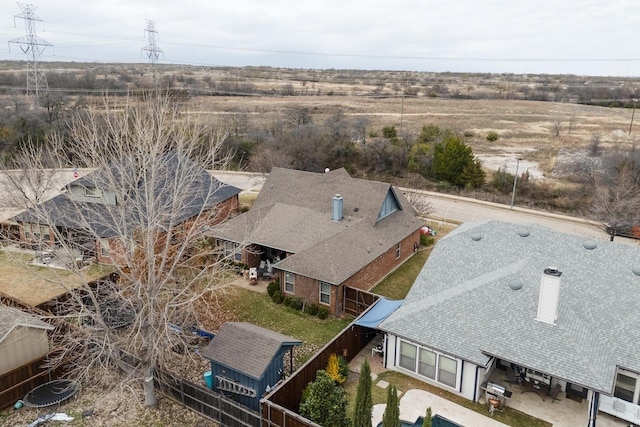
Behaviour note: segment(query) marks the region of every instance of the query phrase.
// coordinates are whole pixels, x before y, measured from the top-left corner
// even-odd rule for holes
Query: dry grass
[[[81,286],[85,283],[102,277],[112,270],[108,267],[96,265],[84,270],[82,276],[68,270],[27,264],[33,256],[29,255],[4,252],[0,251],[0,293],[25,305],[36,306]]]

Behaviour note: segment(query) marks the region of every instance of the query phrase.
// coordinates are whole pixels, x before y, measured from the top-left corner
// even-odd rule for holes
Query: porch
[[[550,396],[544,395],[544,401],[539,393],[533,392],[525,386],[524,393],[519,383],[509,383],[506,370],[495,369],[489,379],[490,382],[497,383],[503,386],[512,393],[505,406],[507,406],[551,423],[554,427],[566,427],[587,426],[589,403],[587,399],[575,400],[568,398],[566,392],[562,391],[558,393],[555,400]],[[377,376],[387,370],[383,365],[383,355],[378,351],[383,339],[383,333],[374,338],[349,364],[349,369],[354,372],[358,372],[365,357],[369,359],[374,387],[377,386]],[[421,395],[426,397],[428,401],[439,400],[442,413],[447,414],[462,412],[463,407],[453,402],[425,390]],[[596,422],[596,427],[627,427],[629,423],[599,411]],[[487,405],[487,411],[484,417],[491,420],[488,405],[483,395],[478,401]],[[472,427],[478,424],[476,419],[473,424],[465,425],[465,427]],[[490,423],[486,425],[494,425]]]

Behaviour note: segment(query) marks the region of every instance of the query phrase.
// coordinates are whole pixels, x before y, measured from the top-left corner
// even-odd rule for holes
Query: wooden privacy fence
[[[316,379],[316,371],[326,368],[330,354],[342,355],[349,362],[375,337],[375,333],[371,329],[352,324],[350,324],[337,336],[323,347],[313,358],[309,360],[290,377],[280,384],[261,401],[262,427],[318,427],[318,425],[298,414],[301,395],[303,390],[308,384]]]
[[[165,374],[158,376],[158,387],[165,394],[202,415],[217,422],[222,426],[227,427],[259,427],[261,424],[260,413],[254,411],[205,387],[186,381],[177,379],[170,375]]]
[[[365,311],[369,307],[379,299],[379,296],[372,293],[355,288],[348,287],[344,286],[344,313],[357,317]]]

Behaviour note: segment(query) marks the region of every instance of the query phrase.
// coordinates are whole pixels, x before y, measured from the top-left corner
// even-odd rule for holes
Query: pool
[[[438,415],[432,416],[432,427],[464,427],[458,424]],[[412,423],[405,421],[401,421],[401,427],[422,427],[424,419],[423,417],[419,417],[415,422],[416,423]],[[382,427],[382,423],[379,423],[377,427]]]

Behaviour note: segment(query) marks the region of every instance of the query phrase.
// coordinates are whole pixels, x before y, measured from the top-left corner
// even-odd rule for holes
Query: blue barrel
[[[208,388],[211,389],[213,388],[213,384],[212,373],[211,371],[208,371],[204,373],[204,379]]]

